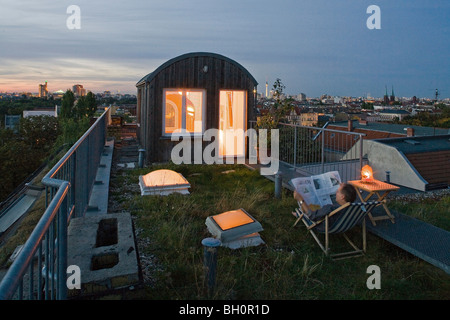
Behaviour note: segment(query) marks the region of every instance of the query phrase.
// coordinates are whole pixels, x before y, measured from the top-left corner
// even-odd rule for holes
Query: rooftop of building
[[[377,139],[378,142],[394,147],[405,154],[429,152],[446,151],[450,151],[450,133],[445,135],[425,136],[419,136],[399,138]]]
[[[450,129],[444,128],[425,127],[421,126],[400,124],[380,122],[361,122],[358,120],[353,120],[352,125],[353,129],[379,131],[391,133],[402,134],[406,136],[408,127],[414,129],[414,136],[426,136],[441,135],[450,134]],[[348,127],[348,121],[342,121],[336,122],[329,123],[328,127],[334,126],[337,127]]]

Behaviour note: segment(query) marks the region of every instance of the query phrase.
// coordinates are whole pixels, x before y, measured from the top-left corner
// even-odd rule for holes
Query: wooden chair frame
[[[322,219],[316,222],[310,219],[306,214],[302,212],[301,207],[295,209],[297,218],[293,226],[294,228],[300,220],[302,221],[317,243],[324,253],[332,259],[336,260],[360,256],[365,254],[367,246],[366,231],[366,223],[365,219],[366,217],[374,207],[385,201],[376,201],[360,203],[352,203],[359,207],[359,210],[365,210],[364,216],[363,216],[361,221],[362,243],[362,248],[360,248],[351,241],[345,233],[353,228],[355,224],[352,225],[344,231],[330,232],[329,219],[332,216],[344,210],[341,217],[338,219],[345,219],[345,217],[351,203],[347,203],[332,211]],[[341,233],[345,240],[349,243],[353,250],[345,252],[331,254],[330,251],[331,251],[329,243],[329,234]],[[314,231],[314,228],[322,224],[326,225],[324,231]],[[316,232],[324,233],[324,242],[320,240]]]

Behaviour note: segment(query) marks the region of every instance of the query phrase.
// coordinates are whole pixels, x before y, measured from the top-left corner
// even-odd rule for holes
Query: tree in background
[[[75,98],[74,94],[71,90],[67,90],[63,96],[62,99],[61,109],[60,112],[59,117],[66,119],[73,117],[74,113],[74,108]]]
[[[84,118],[86,115],[86,101],[85,96],[80,96],[76,101],[74,108],[73,117],[74,118],[77,120]]]
[[[85,102],[86,108],[86,115],[89,117],[95,116],[94,115],[97,109],[97,105],[96,96],[90,91],[89,91],[86,96]]]
[[[407,116],[400,121],[397,120],[396,123],[412,125],[432,127],[445,128],[450,128],[450,106],[445,105],[444,103],[440,103],[435,105],[435,113],[425,112],[420,112],[413,116]]]
[[[19,132],[21,139],[33,149],[38,149],[35,151],[41,151],[50,150],[55,142],[60,132],[59,123],[57,118],[52,116],[32,116],[34,117],[21,118],[20,123],[20,127]]]
[[[90,90],[86,96],[82,96],[77,99],[74,109],[74,115],[75,119],[79,120],[84,118],[88,118],[92,117],[95,113],[97,108],[97,104],[95,96]]]
[[[6,199],[7,196],[27,177],[36,170],[42,162],[41,154],[39,155],[36,154],[36,149],[33,150],[32,147],[25,142],[19,139],[12,139],[0,144],[0,174],[2,178],[2,182],[0,185],[0,202]]]
[[[285,86],[282,82],[281,79],[277,78],[273,85],[273,97],[275,101],[270,107],[269,112],[258,118],[255,128],[258,130],[261,129],[267,129],[267,147],[270,148],[271,141],[270,130],[278,128],[279,123],[282,122],[294,107],[293,104],[293,99],[289,98],[286,98],[284,92]]]

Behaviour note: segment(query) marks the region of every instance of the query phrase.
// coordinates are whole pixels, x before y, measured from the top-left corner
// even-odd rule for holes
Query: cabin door
[[[246,91],[230,90],[221,90],[219,101],[220,106],[219,123],[219,157],[245,157],[245,136],[246,124],[247,102]]]

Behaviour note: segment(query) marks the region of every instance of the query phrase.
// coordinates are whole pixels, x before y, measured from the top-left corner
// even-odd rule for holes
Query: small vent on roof
[[[416,145],[420,144],[420,142],[415,140],[404,140],[404,142],[405,142],[412,145]]]

